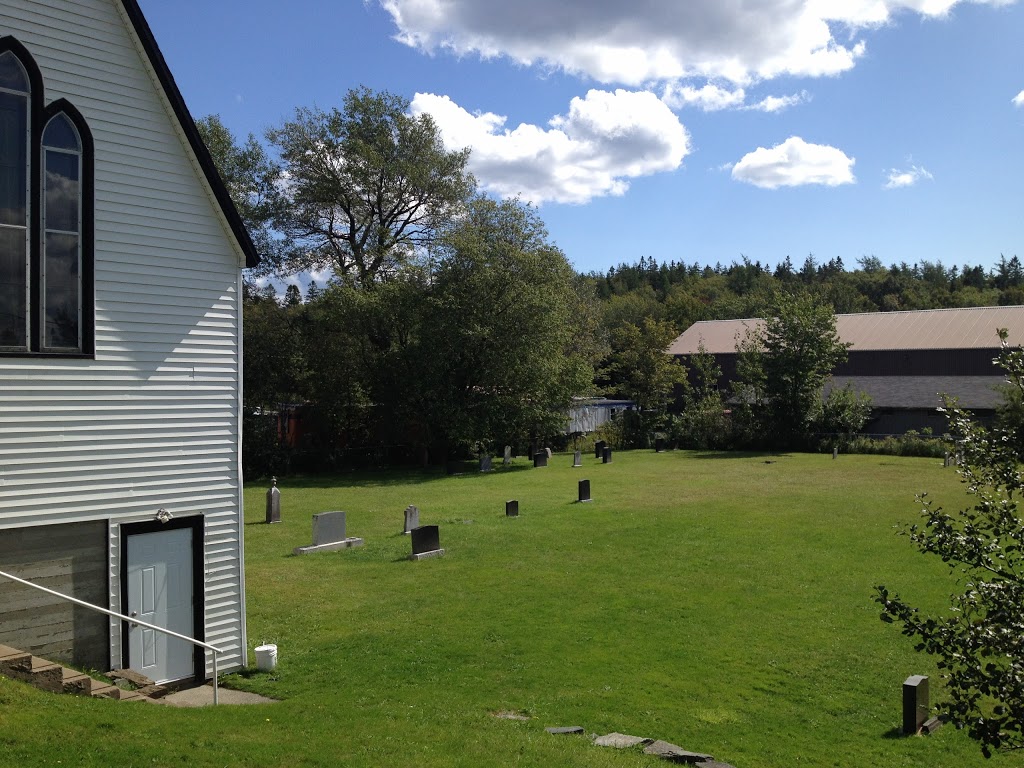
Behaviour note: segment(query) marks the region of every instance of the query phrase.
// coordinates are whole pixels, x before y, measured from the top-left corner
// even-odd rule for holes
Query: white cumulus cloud
[[[1013,104],[1018,107],[1024,106],[1024,90],[1020,91],[1012,100]]]
[[[852,68],[867,48],[864,36],[877,26],[890,22],[899,12],[913,12],[925,17],[941,17],[963,1],[1003,6],[1015,0],[638,0],[629,4],[614,0],[522,0],[500,3],[489,0],[378,0],[394,21],[399,41],[426,52],[447,51],[459,56],[505,57],[522,64],[557,69],[603,82],[636,86],[693,78],[743,85],[783,75],[810,76],[834,75]]]
[[[629,179],[677,169],[690,151],[689,135],[677,117],[655,94],[645,91],[617,91],[590,90],[584,98],[574,97],[566,114],[553,117],[545,127],[523,123],[509,130],[506,117],[492,113],[471,113],[444,95],[417,93],[411,103],[412,114],[429,113],[438,125],[445,145],[450,148],[471,147],[469,167],[484,188],[506,198],[518,195],[531,202],[586,203],[595,197],[624,194],[629,186]]]
[[[746,96],[744,88],[726,89],[710,83],[698,88],[678,83],[669,83],[664,89],[662,97],[663,101],[673,109],[678,109],[688,106],[693,106],[708,112],[741,107],[744,103]]]
[[[931,180],[934,178],[932,174],[924,168],[912,164],[908,170],[890,169],[887,175],[887,180],[884,186],[887,189],[893,189],[912,186],[922,179]]]
[[[784,111],[790,107],[809,101],[811,96],[805,91],[798,94],[794,94],[783,96],[769,96],[757,102],[746,107],[746,109],[772,113]]]
[[[794,136],[771,148],[761,147],[747,154],[731,167],[732,178],[761,188],[774,189],[784,186],[798,186],[814,184],[834,186],[855,182],[852,170],[855,160],[840,150],[831,146],[808,143],[799,137]]]

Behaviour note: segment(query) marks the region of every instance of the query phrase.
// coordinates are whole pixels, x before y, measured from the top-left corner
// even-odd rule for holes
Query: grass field
[[[262,525],[265,483],[248,488],[246,546],[249,645],[278,644],[278,670],[228,678],[231,685],[282,699],[280,704],[195,711],[54,696],[0,679],[0,764],[15,766],[657,766],[665,763],[639,753],[594,747],[583,737],[548,735],[544,726],[582,725],[591,733],[621,732],[664,739],[742,768],[809,766],[925,767],[1024,764],[1020,755],[985,760],[964,734],[947,727],[930,737],[899,737],[901,683],[910,674],[931,674],[933,695],[942,691],[931,659],[917,654],[896,627],[879,622],[871,586],[882,582],[918,603],[939,609],[953,586],[946,568],[919,555],[892,527],[917,516],[914,493],[925,490],[950,509],[965,500],[957,475],[936,459],[810,455],[753,456],[641,451],[617,454],[606,466],[585,455],[583,469],[572,469],[570,456],[556,455],[548,469],[530,469],[522,459],[511,469],[452,477],[412,471],[282,480],[283,524]],[[310,542],[310,516],[325,510],[346,510],[349,534],[367,540],[361,549],[294,558],[291,549]],[[400,532],[406,505],[420,506],[422,524],[440,524],[445,557],[416,563],[405,560],[411,544]],[[577,479],[591,479],[594,502],[576,504]],[[529,721],[498,720],[491,713],[503,710],[525,713]],[[504,517],[505,500],[519,499],[521,518]]]

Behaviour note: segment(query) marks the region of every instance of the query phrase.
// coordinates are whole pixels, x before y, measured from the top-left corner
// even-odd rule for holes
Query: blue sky
[[[217,113],[238,137],[282,123],[300,106],[338,107],[347,89],[361,85],[404,95],[416,110],[433,113],[448,143],[473,147],[471,166],[483,188],[495,195],[517,194],[536,203],[553,239],[580,271],[599,271],[644,257],[710,264],[748,258],[773,266],[788,256],[798,265],[811,253],[820,262],[839,256],[849,268],[865,255],[890,263],[927,261],[991,266],[1002,254],[1024,256],[1024,5],[1016,0],[659,0],[525,0],[501,4],[488,0],[375,0],[340,2],[245,0],[139,0],[193,116]]]

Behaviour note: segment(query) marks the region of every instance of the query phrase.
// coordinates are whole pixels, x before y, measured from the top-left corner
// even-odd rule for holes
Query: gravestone
[[[418,560],[444,555],[444,551],[439,544],[439,528],[435,525],[417,527],[411,530],[412,542],[412,553],[409,559]]]
[[[951,456],[948,451],[944,453],[944,467],[947,468],[951,465]]]
[[[489,455],[484,455],[479,458],[480,466],[480,472],[488,472],[492,471],[492,457]]]
[[[411,530],[419,526],[419,509],[414,505],[409,505],[404,512],[404,521],[403,534],[409,534]]]
[[[266,498],[266,524],[281,523],[280,512],[280,499],[281,495],[280,491],[277,487],[277,480],[274,476],[272,479],[272,487],[267,491]]]
[[[591,492],[589,479],[579,480],[578,487],[578,502],[582,503],[591,501]]]
[[[354,537],[350,538],[346,536],[346,513],[342,511],[331,511],[312,515],[312,523],[313,541],[312,545],[304,547],[297,547],[292,551],[297,555],[301,555],[324,551],[330,551],[349,548],[363,545],[363,539]]]
[[[838,454],[838,448],[834,446],[832,453],[832,459],[836,461]]]
[[[548,463],[548,457],[546,451],[537,451],[534,455],[534,467],[546,467]]]
[[[447,475],[452,476],[460,474],[461,466],[461,461],[455,460],[451,460],[446,462],[446,471]]]
[[[581,451],[578,450],[574,452],[574,460],[573,467],[582,467],[582,456]]]
[[[507,444],[504,448],[503,461],[503,465],[506,466],[510,465],[512,460],[512,447]]]
[[[506,501],[505,508],[505,512],[507,517],[519,517],[519,507],[518,500],[510,500]]]
[[[607,445],[606,441],[600,440],[595,442],[595,459],[602,459],[604,449]]]
[[[660,453],[664,451],[664,446],[665,442],[663,438],[655,438],[655,449],[656,453]]]
[[[553,455],[552,451],[549,447],[544,449],[545,452],[548,459],[551,459]]]
[[[612,462],[612,449],[609,447],[603,447],[602,459],[603,463],[607,464]]]
[[[917,733],[928,719],[929,707],[929,685],[927,676],[914,675],[907,678],[903,685],[903,725],[902,730],[905,735],[912,735]]]

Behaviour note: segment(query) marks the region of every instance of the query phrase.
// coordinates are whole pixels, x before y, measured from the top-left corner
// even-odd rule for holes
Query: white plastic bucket
[[[256,666],[259,671],[271,671],[275,669],[277,661],[277,646],[273,644],[267,644],[258,646],[254,649],[256,660]]]

